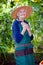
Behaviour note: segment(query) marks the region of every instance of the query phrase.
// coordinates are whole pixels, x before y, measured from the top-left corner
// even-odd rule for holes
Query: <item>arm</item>
[[[21,24],[23,28],[23,29],[21,33],[23,36],[26,30],[27,30],[26,25],[26,23],[22,22],[21,23]]]
[[[30,30],[29,26],[28,25],[27,30],[31,40],[33,40],[33,35]]]
[[[32,34],[28,25],[28,22],[26,20],[25,22],[27,25],[27,30],[31,40],[33,40],[33,34]]]
[[[33,33],[30,37],[31,40],[33,40]]]
[[[13,38],[17,43],[20,43],[21,39],[22,41],[23,36],[20,32],[20,31],[19,27],[18,22],[14,22],[12,26],[12,30]]]

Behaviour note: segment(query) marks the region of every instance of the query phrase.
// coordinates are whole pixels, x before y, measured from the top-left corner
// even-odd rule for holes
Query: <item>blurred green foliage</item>
[[[13,9],[19,6],[26,5],[31,5],[33,9],[33,12],[30,17],[27,18],[29,23],[30,28],[34,36],[34,38],[32,42],[32,43],[34,46],[33,50],[34,48],[34,52],[37,52],[35,53],[39,52],[43,52],[42,50],[38,49],[38,47],[43,45],[43,1],[41,0],[37,2],[33,2],[30,0],[19,0],[19,2],[17,2],[10,0],[2,0],[4,1],[0,0],[0,53],[4,52],[3,53],[10,51],[13,46],[14,48],[14,42],[12,38],[12,32],[11,28],[13,20],[11,17],[11,15],[10,15]]]

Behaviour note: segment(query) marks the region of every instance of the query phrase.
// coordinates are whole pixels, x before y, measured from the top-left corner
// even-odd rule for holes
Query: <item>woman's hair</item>
[[[20,20],[19,19],[18,14],[17,16],[16,14],[16,19]]]

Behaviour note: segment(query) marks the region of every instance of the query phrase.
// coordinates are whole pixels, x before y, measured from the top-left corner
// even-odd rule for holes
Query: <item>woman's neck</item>
[[[16,19],[23,22],[25,21],[22,19]]]

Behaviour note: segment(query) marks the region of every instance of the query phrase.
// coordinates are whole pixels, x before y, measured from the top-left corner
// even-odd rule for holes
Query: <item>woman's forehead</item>
[[[21,11],[26,11],[26,10],[22,8],[23,9],[18,10]]]

